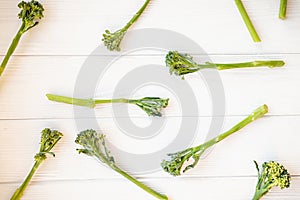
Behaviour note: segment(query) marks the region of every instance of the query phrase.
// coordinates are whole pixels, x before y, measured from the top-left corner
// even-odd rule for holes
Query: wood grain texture
[[[153,198],[146,193],[127,181],[119,179],[93,179],[95,180],[76,181],[40,182],[34,182],[24,196],[23,200],[56,199],[63,199],[67,198],[74,199],[88,199],[95,200],[100,198],[111,199],[120,199],[120,196],[127,196],[124,198],[152,200]],[[254,192],[254,187],[256,183],[256,177],[246,178],[201,178],[197,179],[175,178],[140,179],[145,183],[163,193],[168,194],[170,199],[193,199],[199,196],[204,199],[222,199],[247,200]],[[300,182],[299,177],[295,178],[291,187],[282,191],[276,188],[272,191],[263,199],[270,200],[278,199],[283,200],[294,200],[300,198],[299,189]],[[16,184],[4,184],[0,186],[0,196],[6,199],[10,197],[8,194],[12,193],[18,185]],[[213,188],[218,190],[218,192],[209,192]]]
[[[262,1],[254,2],[249,0],[245,1],[245,5],[254,24],[263,42],[259,44],[254,44],[235,6],[234,1],[228,0],[213,0],[209,1],[205,0],[190,0],[185,3],[179,0],[171,1],[157,0],[150,3],[149,7],[134,26],[133,29],[146,28],[159,28],[171,30],[185,35],[193,40],[203,47],[207,53],[230,54],[240,54],[289,53],[300,53],[299,38],[300,31],[299,26],[299,17],[300,1],[289,1],[287,21],[278,20],[279,3],[276,1]],[[85,0],[79,0],[75,3],[71,1],[64,1],[55,0],[42,2],[46,7],[45,17],[38,27],[32,30],[24,36],[23,41],[16,53],[18,55],[89,55],[90,52],[101,43],[101,34],[107,29],[114,31],[122,27],[131,17],[136,11],[143,1],[128,2],[120,0],[116,1],[91,1],[87,4]],[[18,9],[16,6],[18,1],[0,1],[0,7],[5,12],[1,12],[0,23],[1,27],[5,27],[5,32],[0,33],[0,54],[4,54],[7,46],[15,33],[20,23],[16,16]],[[124,45],[122,50],[126,50],[126,45]]]
[[[169,91],[148,87],[132,94],[123,93],[129,97],[159,96],[170,97],[170,104],[164,112],[164,117],[168,123],[163,132],[171,138],[157,137],[150,141],[137,141],[126,137],[115,122],[116,118],[128,117],[128,115],[114,116],[113,108],[127,107],[127,105],[103,105],[95,107],[95,117],[99,126],[109,141],[129,151],[146,152],[165,144],[178,133],[178,127],[182,119],[191,120],[198,119],[197,135],[191,144],[197,145],[208,137],[211,120],[218,118],[224,118],[223,130],[227,130],[255,108],[265,103],[269,105],[270,111],[266,117],[255,122],[218,145],[206,156],[200,162],[198,166],[181,177],[174,178],[161,171],[147,174],[137,174],[122,162],[121,166],[156,190],[169,195],[171,200],[193,199],[197,198],[213,200],[223,199],[238,200],[248,199],[252,196],[256,182],[256,171],[253,163],[254,159],[261,163],[268,160],[275,160],[284,164],[292,175],[292,183],[290,188],[285,190],[275,189],[263,199],[293,200],[300,199],[300,148],[298,144],[300,137],[300,95],[299,90],[300,78],[300,1],[289,1],[287,19],[283,21],[278,19],[279,1],[260,1],[242,0],[262,40],[261,44],[254,44],[235,6],[234,1],[226,0],[156,0],[151,3],[139,20],[132,28],[136,30],[146,28],[166,29],[183,34],[200,45],[207,54],[187,48],[174,49],[192,54],[197,61],[202,62],[209,60],[220,63],[259,60],[284,60],[287,64],[282,68],[271,69],[267,68],[231,70],[218,72],[223,85],[225,97],[225,113],[213,113],[213,108],[211,95],[201,73],[186,76],[184,80],[190,84],[199,105],[193,105],[199,110],[197,114],[182,112],[182,105],[177,95]],[[101,34],[107,29],[114,31],[123,26],[142,4],[143,0],[130,1],[78,0],[52,0],[42,2],[45,7],[45,17],[37,27],[29,31],[23,38],[0,81],[0,199],[9,199],[14,190],[19,186],[33,164],[33,157],[38,149],[41,130],[46,127],[57,129],[64,133],[64,137],[55,148],[56,157],[47,159],[38,171],[24,196],[23,200],[84,199],[131,199],[153,199],[144,192],[95,160],[79,154],[74,150],[78,147],[74,142],[78,129],[77,123],[89,125],[91,119],[83,109],[83,113],[75,116],[73,106],[48,101],[44,94],[49,93],[72,96],[77,82],[77,77],[84,63],[94,49],[101,45]],[[123,56],[112,64],[99,83],[92,97],[109,98],[113,96],[115,87],[122,76],[143,65],[158,65],[165,69],[165,73],[168,77],[168,70],[164,65],[164,51],[152,51],[142,50]],[[21,23],[17,18],[17,0],[0,0],[0,60],[2,60],[10,42]],[[131,121],[143,125],[151,123],[151,119],[137,107],[129,106]],[[126,52],[128,44],[134,39],[129,31],[122,45],[122,49]],[[101,59],[108,59],[117,54],[105,51],[97,55]]]
[[[40,137],[40,131],[45,127],[61,130],[65,135],[55,150],[57,156],[46,161],[34,180],[45,180],[75,179],[112,178],[116,176],[114,172],[104,167],[93,159],[83,155],[80,155],[74,150],[79,147],[74,142],[78,132],[75,121],[71,120],[0,120],[1,130],[0,141],[10,141],[1,145],[0,150],[2,153],[1,159],[6,162],[2,165],[0,173],[0,180],[4,180],[12,182],[21,181],[31,167],[34,155],[38,149],[38,144]],[[197,167],[184,175],[188,177],[235,176],[256,176],[256,171],[252,160],[254,159],[261,163],[265,160],[277,160],[284,163],[289,166],[289,170],[292,175],[300,175],[298,158],[299,146],[296,139],[298,135],[297,131],[300,127],[299,123],[300,117],[288,116],[274,116],[272,117],[266,117],[255,122],[219,144],[206,156],[205,155]],[[107,140],[130,152],[135,151],[142,152],[156,147],[149,141],[145,142],[139,141],[133,146],[130,139],[126,138],[120,142],[120,129],[113,124],[113,120],[105,118],[99,120],[101,131],[107,135]],[[203,117],[199,121],[198,133],[193,144],[195,145],[203,142],[208,134],[209,127],[211,119]],[[223,130],[227,130],[244,117],[226,117]],[[138,176],[150,177],[168,177],[168,174],[161,171],[153,174],[143,174]],[[174,125],[172,129],[168,127],[167,132],[171,132],[170,138],[177,134],[178,130]],[[175,125],[179,120],[179,116],[178,119],[171,119]],[[88,123],[89,119],[80,119]],[[125,169],[129,167],[123,163]],[[129,170],[133,175],[136,172]],[[282,148],[283,145],[290,148]],[[283,135],[285,139],[282,141]]]
[[[78,75],[83,63],[87,57],[83,56],[14,56],[7,70],[1,80],[0,92],[1,106],[0,119],[25,119],[48,118],[73,118],[73,106],[48,101],[45,95],[49,93],[68,96],[72,96]],[[215,62],[237,62],[257,60],[280,59],[284,60],[286,63],[285,67],[272,69],[266,68],[219,71],[219,75],[223,85],[226,98],[226,115],[247,115],[253,109],[260,105],[265,103],[270,105],[270,115],[296,115],[300,114],[300,105],[293,102],[300,102],[300,97],[296,92],[300,82],[299,76],[300,72],[299,64],[300,66],[299,54],[291,55],[278,54],[274,55],[264,55],[256,56],[252,55],[234,56],[230,55],[214,56],[210,56],[211,60]],[[94,94],[88,97],[103,98],[111,98],[114,94],[114,90],[119,79],[133,70],[147,64],[160,65],[162,69],[165,69],[165,76],[169,78],[168,70],[164,65],[164,56],[158,56],[149,55],[147,56],[129,56],[123,57],[117,62],[110,66],[111,72],[108,72],[103,78],[99,78],[100,83]],[[199,111],[199,116],[212,116],[212,100],[206,84],[202,76],[197,74],[186,75],[186,81],[190,82],[196,98],[199,102],[197,106]],[[148,96],[158,96],[170,98],[170,105],[165,111],[165,116],[181,116],[180,103],[177,99],[178,95],[165,93],[165,91],[158,91],[153,87],[148,87],[139,91],[135,96],[138,98]],[[95,108],[97,117],[112,117],[112,112],[111,105],[100,105]],[[145,113],[135,106],[129,106],[133,116],[141,116],[146,117]],[[177,85],[184,82],[178,77]],[[124,93],[124,96],[132,96],[133,94]],[[195,56],[195,58],[201,60],[201,57]],[[187,113],[186,116],[191,116],[191,113]],[[124,107],[125,105],[113,105]]]

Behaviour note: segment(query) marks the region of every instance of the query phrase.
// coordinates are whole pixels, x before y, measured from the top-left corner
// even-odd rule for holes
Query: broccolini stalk
[[[46,154],[51,154],[49,155],[55,156],[55,154],[51,151],[52,149],[61,138],[63,134],[55,130],[51,130],[47,128],[42,131],[39,153],[36,154],[34,158],[35,162],[30,172],[23,183],[15,192],[11,198],[11,200],[18,200],[22,197],[25,190],[29,184],[34,174],[42,162],[47,158]]]
[[[159,116],[163,115],[161,113],[162,109],[167,107],[169,99],[164,99],[157,97],[146,97],[139,99],[126,99],[122,98],[118,99],[81,99],[62,96],[50,94],[46,94],[47,98],[52,101],[60,102],[70,104],[92,108],[94,108],[97,104],[114,103],[127,103],[136,105],[146,112],[149,116]]]
[[[256,161],[253,162],[255,163],[258,173],[258,181],[256,187],[255,193],[253,199],[254,200],[258,200],[263,196],[268,193],[271,188],[277,186],[278,186],[282,189],[287,188],[290,186],[291,177],[287,170],[286,170],[284,166],[274,161],[264,162],[262,166],[262,171],[260,171],[258,165]]]
[[[103,38],[102,40],[109,51],[120,51],[120,45],[127,31],[132,25],[135,21],[136,22],[147,6],[149,4],[150,0],[146,0],[142,7],[140,9],[131,19],[124,27],[120,29],[115,32],[111,33],[109,30],[105,30],[105,33],[103,34]]]
[[[235,0],[236,5],[243,19],[245,24],[246,24],[246,26],[254,42],[261,42],[261,40],[256,31],[249,17],[241,0]]]
[[[275,67],[281,67],[285,64],[284,61],[280,60],[257,61],[238,63],[222,64],[207,62],[203,64],[199,64],[194,61],[192,55],[180,53],[176,51],[169,51],[167,55],[166,56],[166,66],[169,67],[170,73],[171,74],[175,73],[173,74],[180,76],[181,76],[198,71],[204,69],[213,69],[222,70],[240,68],[266,67],[272,68]]]
[[[260,118],[265,115],[268,111],[268,109],[267,105],[263,105],[255,110],[255,111],[246,118],[240,122],[232,128],[226,132],[198,146],[192,147],[182,151],[175,153],[169,154],[167,155],[172,157],[169,161],[165,160],[162,161],[161,165],[164,170],[165,171],[174,176],[178,176],[181,175],[181,171],[185,172],[190,169],[194,168],[197,164],[199,160],[201,155],[210,147],[225,139],[226,138],[244,127],[250,123]],[[186,163],[191,157],[193,160],[193,162],[187,166],[182,170],[184,163]]]
[[[38,24],[38,20],[42,18],[44,9],[42,5],[38,2],[34,0],[33,0],[29,2],[26,2],[23,1],[18,4],[18,6],[21,10],[18,16],[21,20],[22,18],[22,24],[19,30],[13,40],[1,64],[0,69],[0,76],[1,76],[6,67],[7,64],[11,56],[15,50],[19,42],[22,35],[30,29],[37,25]]]
[[[287,0],[280,0],[280,7],[279,14],[279,18],[283,20],[286,18],[287,3]]]
[[[112,169],[126,178],[150,194],[159,199],[166,200],[169,198],[166,195],[158,193],[144,184],[140,182],[133,177],[128,174],[117,166],[114,160],[113,156],[111,156],[109,151],[106,146],[105,141],[105,136],[102,134],[98,134],[95,130],[89,129],[91,130],[86,130],[79,133],[75,141],[75,142],[83,147],[83,149],[77,149],[78,153],[83,153],[89,156],[95,157]]]

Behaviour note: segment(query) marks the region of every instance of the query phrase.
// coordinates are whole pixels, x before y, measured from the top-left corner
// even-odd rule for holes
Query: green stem
[[[37,160],[39,161],[36,161],[30,172],[26,178],[23,183],[15,192],[11,198],[11,200],[18,200],[22,197],[24,192],[33,176],[36,171],[41,163],[42,163],[42,160]]]
[[[158,199],[164,200],[168,200],[168,197],[166,195],[162,194],[159,193],[150,188],[141,182],[140,182],[122,170],[115,165],[112,168],[117,172],[141,188],[145,191],[152,195]]]
[[[101,99],[95,100],[96,105],[97,104],[110,103],[130,103],[130,100],[128,99],[122,98],[118,98],[120,99]]]
[[[95,104],[113,103],[130,103],[130,100],[122,98],[118,99],[82,99],[69,97],[56,95],[50,94],[46,94],[47,98],[52,101],[58,102],[75,105],[88,107],[93,108],[97,105]]]
[[[259,200],[262,196],[262,194],[260,192],[256,191],[252,199],[253,200]]]
[[[264,189],[258,190],[256,189],[255,193],[252,199],[253,200],[258,200],[262,198],[262,196],[263,196],[269,191]]]
[[[208,68],[215,68],[219,70],[233,69],[238,68],[244,68],[261,67],[267,67],[265,66],[272,68],[277,67],[281,67],[285,65],[284,61],[278,60],[274,60],[270,61],[257,61],[238,63],[222,64],[214,63],[210,63],[208,62],[204,65],[199,65],[200,70],[201,69]]]
[[[62,96],[50,94],[46,94],[46,95],[49,100],[63,103],[76,105],[81,106],[83,106],[93,108],[95,107],[95,100],[91,99],[84,99],[74,98]]]
[[[261,176],[258,170],[258,181],[256,187],[255,193],[253,199],[254,200],[258,200],[267,193],[272,186],[270,187],[269,188],[267,183],[266,185],[264,181],[266,179],[267,175],[267,173],[262,173],[262,174]]]
[[[279,18],[283,20],[286,18],[287,3],[287,0],[280,0],[280,7],[279,14]]]
[[[24,24],[23,22],[19,30],[13,40],[3,60],[0,67],[0,77],[4,71],[9,60],[16,48],[18,44],[23,33],[23,30],[25,26],[25,22]]]
[[[139,10],[132,18],[125,26],[126,27],[121,28],[125,31],[127,31],[131,25],[135,22],[136,22],[143,12],[147,6],[149,4],[150,0],[146,0],[144,4],[143,5]]]
[[[222,134],[196,147],[195,148],[196,151],[200,151],[200,150],[208,148],[219,142],[223,140],[232,134],[238,131],[250,123],[258,119],[263,116],[268,112],[268,108],[267,105],[264,105],[258,108],[254,111],[247,117],[229,130]]]
[[[252,38],[254,42],[260,42],[261,40],[256,31],[249,17],[243,4],[241,0],[235,0],[235,2],[241,15],[243,19],[245,24],[246,24],[248,31],[249,31]]]

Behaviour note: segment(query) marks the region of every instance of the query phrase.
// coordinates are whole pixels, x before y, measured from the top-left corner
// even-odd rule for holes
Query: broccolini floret
[[[43,18],[43,13],[44,9],[42,5],[38,2],[34,0],[33,0],[29,2],[26,2],[23,1],[18,4],[18,6],[21,10],[18,16],[21,20],[22,18],[22,24],[19,30],[13,40],[1,64],[0,69],[0,76],[2,75],[11,56],[15,50],[20,40],[22,35],[30,29],[34,27],[39,23],[39,19]]]
[[[258,172],[258,181],[256,187],[255,193],[253,199],[254,200],[258,200],[263,196],[268,193],[271,188],[277,186],[281,188],[282,189],[290,187],[291,177],[290,175],[283,165],[280,164],[274,161],[265,162],[262,164],[262,168],[261,172],[256,161],[254,161],[256,168]]]
[[[25,190],[29,184],[31,179],[38,168],[43,161],[47,158],[47,154],[49,154],[53,156],[55,156],[55,154],[51,151],[52,149],[62,137],[64,135],[63,134],[55,130],[51,130],[47,128],[42,131],[42,132],[39,152],[34,156],[35,161],[34,165],[23,183],[15,192],[11,198],[11,200],[18,200],[22,197]]]
[[[240,63],[220,64],[216,63],[206,62],[203,64],[199,64],[194,61],[192,56],[188,54],[180,53],[176,51],[169,51],[167,55],[166,56],[165,63],[166,61],[166,66],[169,67],[170,74],[174,74],[179,76],[183,76],[187,74],[196,72],[203,69],[213,69],[222,70],[240,68],[264,67],[268,67],[271,68],[276,67],[280,67],[284,66],[285,62],[280,60],[262,61],[256,61]]]
[[[124,27],[114,32],[110,32],[109,30],[105,30],[105,33],[103,34],[103,38],[102,40],[109,51],[119,51],[121,50],[120,45],[123,39],[123,38],[128,30],[132,25],[132,24],[136,22],[147,6],[149,4],[150,0],[146,0],[142,7],[140,9],[131,19]]]
[[[226,132],[198,146],[189,148],[185,150],[170,154],[167,155],[171,157],[170,160],[163,160],[161,164],[163,170],[174,176],[178,176],[181,175],[181,172],[185,172],[190,169],[194,168],[197,164],[199,160],[201,155],[209,148],[214,145],[223,140],[234,133],[238,131],[250,123],[260,118],[265,115],[268,111],[268,108],[265,104],[254,111],[246,118],[240,122],[232,128]],[[193,159],[193,162],[185,167],[186,168],[182,169],[184,164],[190,160],[191,159]]]
[[[83,147],[82,149],[77,149],[78,153],[83,153],[89,156],[95,157],[112,169],[126,178],[138,186],[145,191],[157,198],[162,200],[166,200],[169,198],[165,195],[159,193],[155,191],[131,176],[117,166],[113,157],[114,156],[111,156],[109,151],[106,146],[105,141],[105,136],[102,134],[97,133],[95,130],[89,129],[91,130],[86,130],[79,133],[75,141],[75,142]]]
[[[94,108],[97,104],[114,103],[126,103],[133,104],[139,107],[143,110],[150,116],[162,116],[161,112],[163,108],[166,108],[168,104],[169,99],[164,99],[157,97],[146,97],[139,99],[123,99],[125,98],[119,99],[81,99],[62,96],[51,94],[46,94],[47,98],[52,101],[60,102],[70,104],[92,108]]]

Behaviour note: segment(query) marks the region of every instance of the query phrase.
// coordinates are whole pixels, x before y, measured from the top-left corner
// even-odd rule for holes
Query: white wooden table
[[[229,128],[258,106],[265,103],[269,105],[270,111],[266,117],[252,124],[227,140],[217,145],[207,158],[201,160],[197,167],[181,177],[174,178],[161,171],[149,174],[136,175],[140,180],[174,200],[195,199],[250,199],[254,191],[256,182],[256,172],[253,160],[260,162],[275,160],[285,165],[292,175],[291,188],[283,190],[275,188],[263,199],[300,199],[300,102],[300,11],[300,1],[293,0],[289,2],[287,18],[284,22],[278,19],[279,0],[264,0],[256,1],[244,0],[245,5],[262,40],[260,44],[253,43],[232,0],[153,0],[133,29],[146,28],[159,28],[168,29],[183,34],[197,42],[209,55],[214,62],[235,62],[259,59],[283,59],[286,63],[285,68],[273,69],[268,68],[237,70],[220,72],[226,97],[226,110],[224,130]],[[123,26],[142,4],[144,0],[116,0],[112,1],[96,0],[52,0],[42,2],[46,10],[45,17],[38,26],[27,33],[23,38],[0,81],[0,199],[9,199],[14,190],[19,186],[31,168],[34,154],[38,151],[39,133],[45,127],[57,129],[64,133],[64,137],[54,150],[57,156],[53,158],[48,158],[35,175],[23,198],[28,200],[57,199],[151,199],[153,198],[111,170],[101,165],[93,159],[77,154],[74,140],[78,132],[73,116],[73,106],[51,103],[44,97],[47,92],[72,96],[78,71],[87,57],[101,43],[101,35],[105,29],[115,30]],[[0,0],[0,60],[2,60],[13,37],[21,23],[17,18],[18,9],[16,0]],[[117,129],[112,122],[111,107],[107,105],[96,109],[96,114],[108,136]],[[163,62],[164,54],[144,54],[125,56],[119,67],[126,67],[127,63],[152,62]],[[198,116],[202,119],[198,137],[200,142],[208,128],[211,115],[205,111]],[[166,117],[180,118],[189,116],[181,116],[173,102],[165,112]],[[111,95],[109,86],[104,90],[97,93],[105,98]],[[149,120],[139,109],[132,108],[142,119]],[[205,109],[209,100],[204,100],[202,105]],[[154,90],[149,90],[149,94],[155,94]]]

